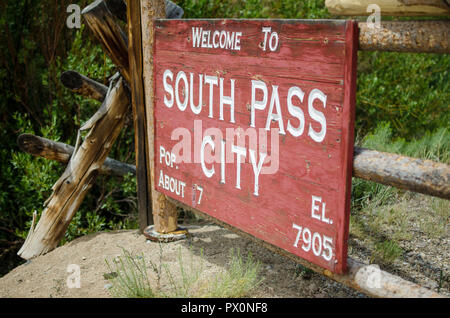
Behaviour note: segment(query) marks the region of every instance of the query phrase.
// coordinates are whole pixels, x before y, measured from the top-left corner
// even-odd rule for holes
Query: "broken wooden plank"
[[[81,95],[85,97],[90,98],[97,100],[101,102],[104,100],[107,93],[108,87],[74,71],[70,70],[62,73],[60,77],[61,81],[65,87],[69,89],[73,92]]]
[[[129,97],[123,79],[119,78],[117,82],[110,91],[99,111],[93,116],[99,119],[90,123],[90,130],[83,142],[72,157],[65,171],[52,188],[53,192],[46,204],[36,228],[31,227],[29,235],[17,254],[26,260],[48,252],[56,248],[61,239],[64,235],[68,226],[78,209],[88,191],[93,185],[101,167],[106,159],[112,145],[122,129],[129,106]],[[102,116],[95,116],[101,112]]]
[[[365,51],[411,52],[416,53],[431,53],[450,54],[450,21],[382,21],[378,28],[374,24],[363,22],[358,23],[359,31],[359,49]]]
[[[18,137],[17,144],[21,150],[34,156],[45,158],[49,160],[54,160],[63,163],[68,163],[74,151],[74,147],[61,142],[54,141],[41,137],[30,134],[23,134]],[[117,176],[123,176],[129,174],[136,175],[136,166],[128,164],[107,157],[103,165],[99,170],[99,174],[105,174]]]
[[[380,6],[380,14],[383,16],[446,16],[450,15],[450,6],[447,0],[361,0],[357,1],[351,0],[326,0],[325,4],[331,14],[337,15],[354,16],[366,16],[371,14],[374,12],[368,9],[369,5],[374,4]]]
[[[114,17],[103,0],[97,0],[90,5],[83,9],[82,13],[89,27],[100,42],[105,51],[119,69],[125,80],[129,83],[130,79],[128,55],[128,40],[126,35],[114,19]]]

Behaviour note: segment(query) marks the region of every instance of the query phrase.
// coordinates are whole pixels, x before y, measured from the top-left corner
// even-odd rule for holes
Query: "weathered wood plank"
[[[120,72],[128,83],[130,82],[130,78],[128,54],[128,40],[126,35],[115,21],[113,16],[103,0],[97,0],[83,10],[82,13],[89,27],[101,44],[104,50],[112,60],[114,64],[118,67]]]
[[[315,262],[333,271],[345,272],[347,231],[350,197],[353,148],[353,124],[357,30],[356,22],[340,20],[205,20],[184,21],[156,20],[155,31],[155,142],[157,157],[155,161],[156,189],[250,234],[277,245],[292,253]],[[300,247],[298,238],[300,228],[316,238],[316,247]],[[322,223],[311,216],[311,210],[317,197],[328,219]],[[323,126],[313,119],[311,113],[312,105],[322,113],[324,120]],[[273,30],[272,42],[264,48],[264,29]],[[239,44],[233,50],[234,40],[226,47],[226,34],[239,36]],[[326,102],[312,101],[316,91],[326,97]],[[230,90],[233,97],[228,98],[230,105],[222,106],[223,96],[230,96]],[[319,237],[331,243],[325,252]],[[216,81],[216,85],[204,85],[206,77]],[[297,118],[290,108],[293,104],[300,110]],[[240,158],[231,152],[235,146],[239,146]],[[175,159],[168,164],[166,149]],[[322,130],[322,138],[313,138],[314,133]],[[201,153],[205,154],[206,169],[200,158]],[[293,91],[302,93],[293,99]],[[211,139],[208,145],[204,142],[209,135]],[[261,106],[252,108],[258,100]],[[262,168],[256,168],[260,159]]]
[[[151,46],[153,38],[147,33],[153,23],[152,18],[164,16],[164,5],[162,2],[141,4],[137,1],[129,4],[127,9],[129,34],[129,62],[132,79],[131,83],[132,91],[134,121],[136,134],[136,147],[137,165],[139,168],[137,172],[138,194],[138,205],[140,230],[143,231],[149,224],[155,224],[155,230],[162,233],[167,233],[176,230],[177,226],[177,211],[170,204],[165,202],[164,197],[154,191],[152,179],[152,164],[149,160],[148,154],[153,153],[153,137],[147,137],[147,131],[153,129],[153,115],[146,112],[145,103],[149,103],[148,99],[152,97],[147,95],[147,89],[144,95],[144,84],[143,80],[144,76],[151,77],[152,75],[151,71],[146,72],[145,70],[153,66],[147,63],[152,63],[152,49],[149,56],[143,56],[142,49],[143,36],[146,36],[146,43]]]
[[[154,128],[154,67],[153,63],[154,41],[154,18],[161,18],[165,16],[165,5],[163,0],[151,1],[142,1],[138,4],[140,5],[141,28],[141,37],[142,41],[139,43],[142,54],[142,59],[143,75],[140,79],[145,96],[145,114],[147,123],[146,132],[148,140],[147,157],[147,178],[151,192],[150,194],[155,231],[162,233],[169,233],[174,231],[179,227],[177,222],[178,216],[176,206],[170,203],[165,195],[155,190],[155,170],[154,165],[155,151]]]
[[[446,16],[450,15],[450,7],[448,1],[444,0],[361,0],[357,1],[353,0],[326,0],[325,4],[331,14],[337,15],[358,16],[366,16],[372,14],[372,11],[367,12],[368,5],[375,4],[380,7],[382,16]]]
[[[365,51],[379,51],[402,52],[429,53],[450,54],[450,21],[382,21],[379,28],[364,22],[357,23],[360,30],[359,37],[359,49]]]
[[[146,154],[148,150],[148,142],[146,134],[147,124],[145,109],[145,98],[143,89],[143,74],[142,55],[141,32],[141,22],[140,5],[139,1],[132,1],[127,7],[129,44],[128,50],[131,79],[130,85],[131,89],[133,114],[135,134],[135,145],[137,173],[137,188],[139,225],[141,233],[148,225],[153,224],[150,181],[149,174],[150,164],[147,159]]]
[[[350,258],[347,259],[347,265],[348,271],[343,274],[335,274],[314,264],[292,254],[276,246],[259,239],[246,233],[194,208],[186,205],[174,199],[168,198],[172,203],[205,219],[215,223],[263,246],[272,251],[290,259],[318,273],[363,293],[373,297],[418,298],[442,298],[443,296],[435,292],[405,280],[399,277],[386,272],[373,265],[367,265]]]
[[[73,92],[79,94],[83,96],[97,100],[101,102],[105,99],[108,89],[108,87],[74,71],[70,70],[62,73],[60,77],[61,81],[65,87],[69,89]]]
[[[413,158],[356,147],[355,146],[354,156],[353,175],[356,177],[407,190],[421,193],[443,198],[449,200],[450,198],[450,166],[445,164],[432,161]]]
[[[30,134],[23,134],[18,137],[17,144],[21,150],[34,156],[41,157],[50,160],[54,160],[63,163],[68,163],[74,151],[74,147],[61,142],[54,141],[41,137]],[[130,173],[134,175],[136,174],[136,166],[128,164],[107,157],[103,165],[99,170],[99,174],[105,174],[119,176],[123,176]]]
[[[95,115],[98,120],[91,123],[89,132],[85,139],[71,159],[65,171],[53,187],[53,192],[46,204],[36,228],[32,228],[24,244],[17,254],[26,260],[47,252],[55,248],[64,235],[69,224],[88,191],[92,186],[109,152],[112,145],[122,129],[129,106],[127,92],[123,79],[120,78],[106,98],[103,105]]]

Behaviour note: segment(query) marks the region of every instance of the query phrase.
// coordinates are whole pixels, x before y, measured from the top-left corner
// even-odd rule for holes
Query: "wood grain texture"
[[[407,190],[421,193],[443,198],[449,200],[450,198],[450,166],[446,164],[436,162],[429,160],[424,160],[362,148],[355,147],[355,155],[353,173],[355,177]]]
[[[359,22],[358,26],[360,30],[359,41],[359,49],[365,51],[378,51],[401,52],[428,53],[450,54],[450,21],[382,21],[379,28],[364,22]]]
[[[153,18],[166,16],[163,0],[151,2],[145,1],[137,1],[128,4],[128,11],[130,46],[130,66],[132,70],[132,88],[134,101],[135,127],[137,133],[136,137],[138,177],[138,198],[140,227],[141,231],[151,224],[155,224],[155,230],[161,233],[169,233],[175,231],[178,227],[177,222],[178,214],[175,206],[166,200],[164,195],[154,190],[153,158],[154,141],[153,132],[153,22]]]
[[[101,167],[106,159],[112,145],[122,129],[129,106],[129,98],[121,77],[103,103],[105,107],[100,109],[101,116],[97,116],[98,120],[94,123],[85,139],[71,159],[65,171],[52,188],[53,192],[50,198],[46,201],[45,206],[36,228],[32,227],[24,244],[17,254],[26,260],[48,252],[56,248],[88,191],[93,185]]]
[[[346,270],[348,225],[353,148],[354,102],[356,70],[357,32],[356,23],[336,20],[275,20],[271,21],[253,20],[208,20],[182,21],[158,20],[156,25],[155,78],[155,185],[157,190],[230,225],[339,274]],[[297,127],[299,121],[288,112],[286,102],[288,89],[295,86],[301,88],[305,94],[303,102],[295,99],[293,103],[301,108],[306,116],[304,134],[296,138],[289,134],[279,137],[279,169],[275,174],[261,175],[258,197],[254,195],[254,176],[248,150],[240,173],[241,189],[237,189],[237,174],[236,161],[225,164],[226,182],[220,183],[221,165],[208,163],[208,167],[214,166],[216,174],[209,179],[205,176],[199,162],[194,163],[176,162],[176,167],[168,167],[159,157],[160,145],[171,151],[179,140],[170,138],[177,128],[184,128],[195,134],[194,121],[201,120],[200,136],[204,135],[207,129],[218,128],[224,136],[227,128],[242,128],[244,132],[250,125],[251,80],[262,80],[269,89],[268,102],[274,89],[272,85],[278,86],[283,122],[286,129],[288,120]],[[177,74],[181,71],[186,72],[188,80],[191,72],[194,77],[193,99],[197,104],[199,99],[199,74],[223,77],[225,95],[230,96],[231,79],[235,79],[235,123],[231,123],[230,108],[225,106],[224,120],[219,120],[219,88],[215,87],[213,118],[209,118],[209,88],[204,86],[202,96],[202,109],[199,115],[195,115],[188,105],[186,111],[181,111],[176,104],[171,108],[165,107],[164,98],[170,98],[163,85],[163,74],[169,68],[173,73],[173,80],[168,82],[174,85]],[[240,51],[193,47],[192,27],[201,27],[207,30],[225,30],[229,32],[242,32]],[[332,258],[328,260],[301,249],[301,244],[294,246],[297,233],[293,224],[308,228],[311,232],[332,238],[333,243]],[[320,125],[308,115],[308,96],[315,89],[320,89],[327,97],[326,108],[320,108],[327,120],[327,132],[324,141],[319,143],[313,141],[308,134],[308,130],[320,131]],[[264,37],[261,27],[270,27],[278,33],[281,45],[274,52],[262,51],[261,42]],[[311,218],[312,200],[313,195],[322,198],[332,225]],[[186,183],[184,196],[178,196],[160,183],[161,173]],[[265,128],[269,104],[264,111],[257,111],[255,122],[257,128]],[[203,200],[195,188],[199,186],[203,189]],[[272,145],[267,145],[267,152],[272,155]],[[190,141],[188,144],[201,143],[203,136],[199,141]],[[313,105],[319,110],[320,104],[317,100]],[[278,127],[277,121],[273,121],[271,127]],[[228,147],[235,141],[227,139]],[[272,144],[270,134],[264,134]],[[190,98],[183,93],[181,99]],[[315,246],[317,252],[321,247]]]
[[[120,72],[128,84],[130,82],[130,78],[128,54],[128,40],[126,35],[114,19],[114,17],[103,0],[97,0],[82,10],[82,14],[91,30],[95,36],[100,42],[104,50],[112,60],[114,64],[118,67]]]
[[[75,71],[70,70],[62,73],[60,77],[62,84],[73,92],[81,95],[85,97],[94,99],[102,102],[106,96],[108,89],[108,87],[89,78]]]
[[[61,142],[54,141],[41,137],[30,134],[23,134],[18,137],[17,144],[21,150],[34,156],[41,157],[50,160],[54,160],[63,163],[68,163],[74,151],[74,147]],[[99,174],[105,174],[117,176],[123,176],[130,173],[134,175],[136,174],[136,167],[110,158],[108,157],[99,170]]]
[[[154,221],[155,231],[162,233],[169,233],[175,231],[178,227],[178,213],[175,205],[171,204],[167,199],[165,195],[155,189],[155,177],[156,179],[154,164],[155,153],[154,152],[155,146],[154,123],[154,87],[155,83],[154,72],[155,66],[154,62],[155,44],[154,24],[155,18],[163,18],[166,14],[165,3],[161,0],[151,2],[141,1],[142,34],[143,56],[143,73],[145,96],[145,107],[147,122],[148,149],[149,171],[149,179],[151,188],[152,210]]]
[[[135,132],[135,144],[137,175],[137,189],[139,226],[141,233],[149,225],[154,223],[152,213],[150,180],[148,176],[149,163],[146,155],[148,151],[146,129],[147,123],[145,109],[145,100],[143,82],[142,47],[140,1],[133,1],[127,7],[129,45],[128,50],[131,79],[130,85],[131,89],[134,128]]]
[[[446,16],[450,15],[450,6],[447,0],[357,0],[326,0],[325,4],[331,14],[349,16],[366,16],[371,14],[374,12],[372,11],[367,12],[368,5],[376,4],[380,7],[382,16]]]

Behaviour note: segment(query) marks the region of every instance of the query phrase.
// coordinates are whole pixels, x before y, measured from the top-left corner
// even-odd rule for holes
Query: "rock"
[[[111,279],[115,278],[119,275],[118,274],[117,272],[113,272],[109,273],[104,273],[103,275],[104,279],[108,280]]]
[[[326,293],[322,291],[323,292],[321,292],[317,294],[315,294],[315,297],[320,298],[327,298],[329,297]]]
[[[426,283],[425,282],[424,287],[428,288],[432,290],[437,289],[439,285],[438,284],[438,283],[434,281],[430,281]]]
[[[308,285],[307,289],[311,292],[316,292],[318,289],[317,285],[314,283],[312,283]]]
[[[104,288],[109,290],[110,289],[114,286],[113,285],[109,283],[107,284],[106,285],[105,283]]]

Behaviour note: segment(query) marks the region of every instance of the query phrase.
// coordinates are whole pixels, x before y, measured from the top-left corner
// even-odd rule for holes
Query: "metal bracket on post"
[[[143,233],[145,237],[151,241],[155,242],[168,243],[188,238],[190,234],[186,228],[179,226],[177,230],[173,232],[167,233],[160,233],[155,230],[155,226],[151,225],[145,229]]]

